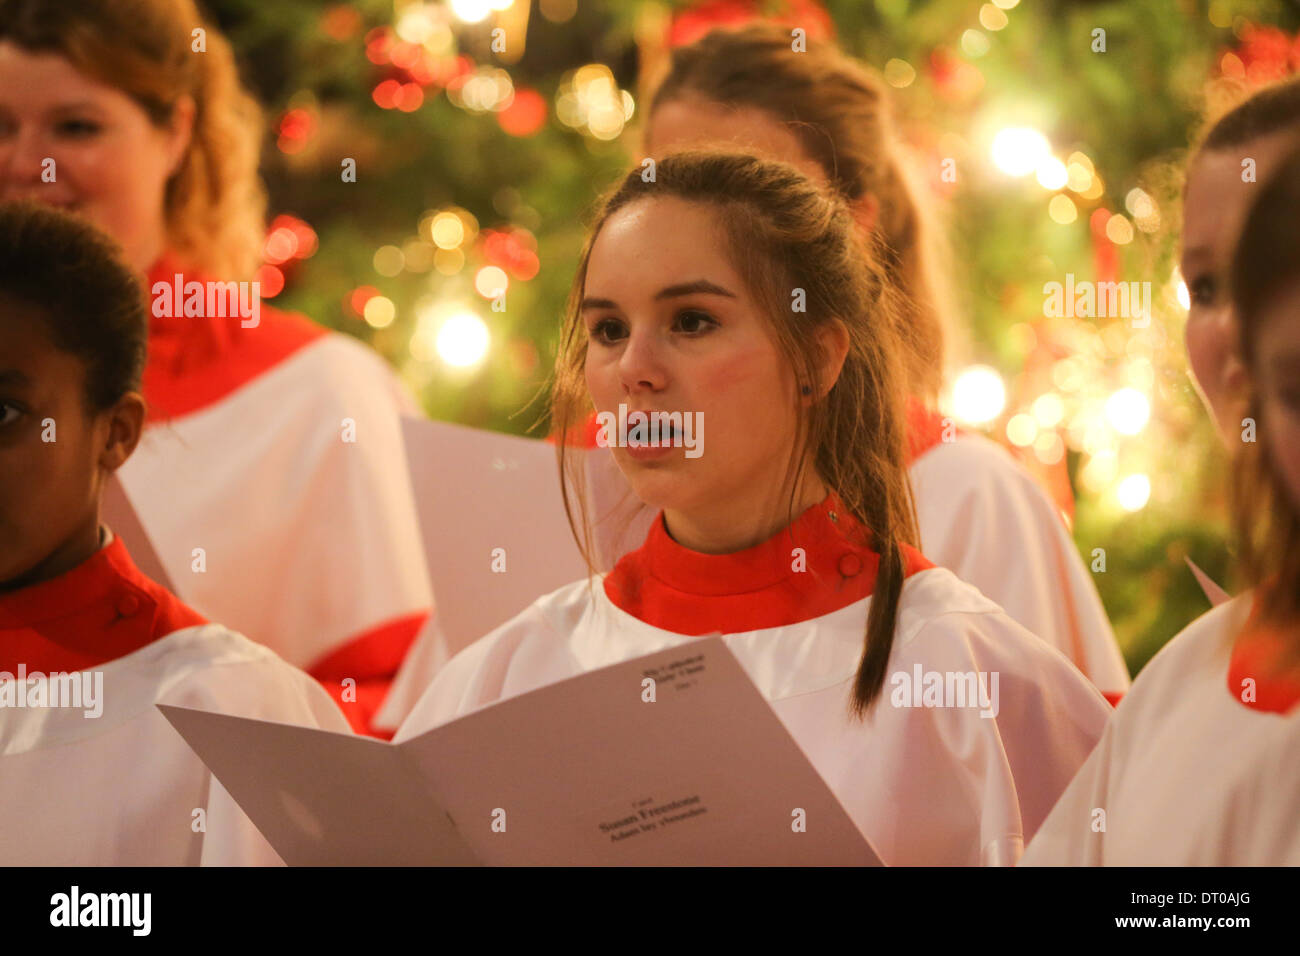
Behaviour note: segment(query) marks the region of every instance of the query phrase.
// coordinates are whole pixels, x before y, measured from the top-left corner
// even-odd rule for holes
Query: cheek
[[[721,443],[738,440],[764,453],[783,444],[788,425],[794,418],[790,394],[793,387],[791,377],[770,345],[763,343],[744,348],[732,349],[725,355],[710,360],[696,369],[695,384],[690,397],[697,403],[692,408],[703,411],[707,422],[714,425],[712,436]]]
[[[1201,310],[1189,317],[1185,331],[1186,347],[1191,368],[1202,390],[1211,396],[1217,396],[1220,390],[1220,378],[1230,350],[1230,342],[1225,331],[1226,325],[1218,311]]]
[[[584,364],[584,377],[592,403],[598,411],[615,411],[621,395],[621,383],[617,361],[607,350],[589,346]]]
[[[64,540],[83,518],[92,498],[94,463],[90,444],[92,436],[73,419],[56,418],[55,442],[42,441],[40,423],[27,432],[22,440],[0,448],[0,552],[6,556],[4,571],[16,573],[41,560]]]

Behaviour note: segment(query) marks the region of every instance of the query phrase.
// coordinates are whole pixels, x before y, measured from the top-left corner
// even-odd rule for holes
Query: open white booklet
[[[488,706],[401,743],[158,705],[288,865],[880,865],[879,858],[720,637],[715,635],[580,675]]]
[[[537,598],[587,575],[586,567],[571,533],[561,496],[555,446],[549,442],[405,416],[403,430],[413,491],[419,516],[438,623],[451,656],[530,606]],[[588,488],[587,508],[600,570],[609,570],[623,554],[640,546],[655,515],[632,496],[608,448],[573,448],[571,452],[583,462]]]

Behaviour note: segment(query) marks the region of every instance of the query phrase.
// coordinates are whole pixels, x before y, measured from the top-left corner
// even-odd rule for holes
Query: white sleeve
[[[1097,866],[1102,864],[1105,838],[1104,813],[1108,804],[1107,796],[1115,735],[1115,723],[1113,719],[1107,726],[1101,740],[1061,797],[1026,850],[1021,862],[1022,866]]]
[[[310,677],[268,651],[257,660],[215,665],[193,673],[160,699],[161,703],[232,715],[322,729],[345,734],[353,733],[346,718],[325,690]],[[279,856],[220,783],[204,768],[209,783],[200,864],[223,866],[283,865]]]
[[[984,439],[965,438],[930,449],[909,469],[916,494],[922,552],[935,563],[948,568],[997,603],[1018,623],[1062,652],[1102,691],[1116,695],[1126,692],[1131,680],[1095,585],[1054,505],[1032,477],[1001,448]]]
[[[908,640],[897,657],[897,672],[909,673],[915,666],[944,675],[985,674],[988,706],[895,707],[888,682],[879,703],[908,723],[897,737],[905,744],[896,773],[901,789],[897,804],[917,808],[908,843],[930,840],[935,847],[921,846],[922,858],[941,863],[1013,865],[1101,735],[1111,707],[1070,662],[996,611],[980,613],[952,613],[933,618]],[[954,859],[944,844],[969,848],[964,859]]]
[[[514,618],[463,649],[442,667],[420,697],[393,737],[394,744],[409,739],[479,708],[500,700],[517,651],[530,638],[551,638],[559,642],[563,639],[538,602],[532,605]]]

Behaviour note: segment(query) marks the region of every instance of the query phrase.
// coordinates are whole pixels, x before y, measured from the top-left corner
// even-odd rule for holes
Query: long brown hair
[[[805,53],[792,51],[790,31],[768,24],[753,24],[737,29],[715,29],[694,43],[673,49],[668,71],[652,97],[649,115],[667,102],[698,98],[729,107],[752,106],[789,125],[808,155],[817,162],[836,191],[851,203],[870,193],[880,201],[875,230],[881,236],[881,259],[893,284],[903,293],[900,338],[904,346],[908,388],[919,397],[933,401],[942,386],[945,340],[952,336],[957,306],[946,275],[949,255],[928,203],[923,203],[909,177],[895,133],[887,87],[875,73],[828,43],[810,40]]]
[[[635,169],[604,199],[582,253],[568,303],[552,389],[552,424],[562,435],[557,445],[564,502],[575,538],[594,574],[595,562],[585,505],[584,474],[565,437],[590,413],[590,402],[584,376],[588,339],[580,309],[592,246],[609,217],[635,201],[670,197],[705,205],[715,212],[726,239],[728,257],[762,309],[774,341],[801,383],[819,382],[820,355],[814,333],[821,324],[839,318],[849,330],[849,350],[837,380],[825,395],[807,407],[798,403],[798,427],[787,473],[791,495],[787,518],[793,522],[795,490],[809,461],[851,514],[872,533],[867,545],[880,556],[877,586],[872,599],[852,701],[853,713],[864,716],[881,692],[890,655],[904,573],[901,545],[916,542],[915,514],[906,474],[902,383],[896,370],[896,294],[843,201],[787,164],[740,154],[691,150],[663,157],[651,182]],[[804,289],[806,312],[791,310],[793,289]]]
[[[1258,337],[1269,307],[1284,292],[1300,285],[1300,150],[1293,151],[1262,188],[1247,217],[1233,257],[1230,287],[1240,335],[1239,346],[1250,384],[1249,413],[1260,433],[1265,428],[1256,385],[1259,379]],[[1234,528],[1242,567],[1249,583],[1256,586],[1262,619],[1294,628],[1300,621],[1300,514],[1274,461],[1266,441],[1243,442],[1234,462],[1231,497]],[[1293,649],[1300,660],[1300,641]]]
[[[30,52],[56,53],[89,78],[116,88],[134,100],[160,129],[169,125],[180,96],[191,95],[197,106],[191,143],[179,168],[166,185],[165,210],[168,247],[192,267],[228,279],[248,279],[261,261],[266,193],[257,176],[262,115],[257,102],[241,87],[231,47],[214,25],[201,16],[193,0],[0,0],[0,41],[9,41]],[[206,52],[192,52],[192,30],[204,29]]]

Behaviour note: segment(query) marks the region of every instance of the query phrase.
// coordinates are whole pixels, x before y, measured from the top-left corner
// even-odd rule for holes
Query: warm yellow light
[[[1054,222],[1064,225],[1072,223],[1078,218],[1078,209],[1074,202],[1067,196],[1063,194],[1057,194],[1050,200],[1048,210],[1049,216]]]
[[[1116,496],[1121,507],[1126,511],[1135,512],[1145,507],[1149,500],[1151,488],[1149,478],[1144,474],[1132,474],[1123,479],[1119,484],[1116,490]]]
[[[385,296],[373,296],[367,300],[363,310],[364,319],[372,328],[384,328],[391,324],[395,317],[395,304]]]
[[[446,364],[459,368],[468,368],[480,363],[488,352],[489,334],[486,324],[473,312],[458,312],[445,319],[437,334],[436,343],[437,354]]]
[[[1021,413],[1011,417],[1007,423],[1006,432],[1009,441],[1019,447],[1026,447],[1033,443],[1038,434],[1038,424],[1034,417]]]
[[[1039,165],[1050,153],[1050,144],[1045,136],[1036,130],[1024,127],[1009,127],[1003,129],[996,134],[992,144],[992,160],[997,168],[1008,175],[1020,177],[1035,171]]]
[[[1138,434],[1146,425],[1150,417],[1150,402],[1143,393],[1131,387],[1124,387],[1113,393],[1106,402],[1105,407],[1106,418],[1117,432],[1130,436]]]
[[[989,366],[978,365],[969,367],[957,376],[952,389],[952,402],[954,413],[961,420],[970,424],[984,424],[997,418],[1005,406],[1006,395],[1005,386],[999,373]]]

